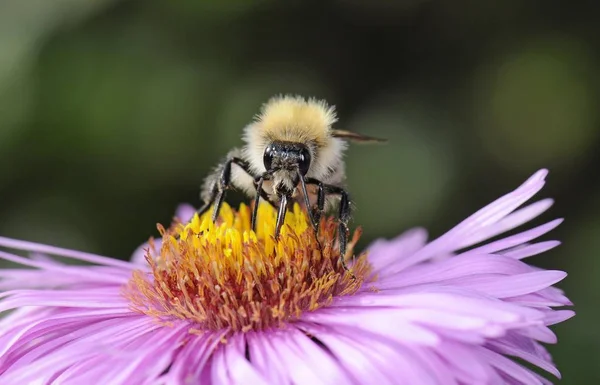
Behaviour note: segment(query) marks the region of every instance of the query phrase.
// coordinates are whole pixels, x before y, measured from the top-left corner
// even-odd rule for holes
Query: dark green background
[[[230,147],[240,144],[240,131],[267,98],[280,92],[325,98],[339,108],[339,127],[391,139],[387,146],[352,146],[347,155],[349,186],[357,205],[354,225],[364,225],[363,246],[378,236],[390,237],[414,225],[427,226],[435,237],[486,203],[511,190],[539,168],[550,168],[549,184],[540,196],[557,198],[557,205],[537,223],[563,215],[567,221],[550,236],[565,241],[562,247],[530,261],[536,265],[569,271],[569,276],[561,285],[577,305],[578,317],[556,328],[561,342],[552,351],[568,385],[599,383],[598,363],[600,343],[598,296],[600,285],[600,207],[596,199],[600,190],[596,169],[599,164],[600,22],[593,1],[392,1],[388,0],[288,1],[228,1],[4,0],[0,4],[0,231],[2,235],[44,242],[124,258],[155,231],[155,222],[168,223],[178,202],[198,203],[197,192],[203,176]]]

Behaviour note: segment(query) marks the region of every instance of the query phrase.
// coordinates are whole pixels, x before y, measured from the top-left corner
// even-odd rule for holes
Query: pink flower
[[[413,229],[390,241],[378,240],[353,265],[357,280],[344,273],[338,265],[332,219],[324,220],[319,249],[301,211],[291,215],[279,245],[267,236],[272,220],[267,206],[261,206],[263,230],[249,236],[246,209],[227,211],[220,226],[197,219],[187,226],[177,225],[164,232],[163,242],[157,240],[138,249],[130,262],[0,237],[0,247],[30,251],[30,259],[0,251],[0,258],[20,264],[26,268],[0,270],[0,311],[14,310],[0,321],[0,384],[368,384],[544,384],[550,382],[514,361],[515,356],[557,377],[561,376],[541,343],[556,343],[556,336],[548,327],[574,316],[572,311],[553,308],[572,304],[554,284],[566,277],[565,272],[543,270],[529,265],[522,260],[557,246],[557,241],[531,242],[559,225],[559,219],[486,244],[480,243],[524,224],[548,209],[553,201],[546,199],[518,209],[543,187],[547,170],[541,170],[512,192],[486,206],[437,239],[427,243],[424,229]],[[81,266],[62,264],[47,255],[56,255],[94,264]],[[185,222],[192,217],[193,208],[183,205],[177,216]]]

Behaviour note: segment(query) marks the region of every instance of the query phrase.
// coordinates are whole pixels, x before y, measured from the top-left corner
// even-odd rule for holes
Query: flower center
[[[237,212],[224,203],[217,223],[211,221],[211,210],[199,218],[197,214],[188,225],[177,223],[167,230],[159,226],[163,241],[159,254],[155,256],[149,250],[146,257],[152,271],[135,271],[125,291],[134,309],[162,320],[184,319],[197,323],[200,329],[218,329],[229,328],[233,331],[248,331],[280,326],[306,312],[328,305],[334,297],[354,294],[368,277],[371,269],[365,254],[356,258],[351,268],[355,278],[341,266],[336,236],[336,220],[330,217],[321,220],[318,240],[304,211],[297,205],[287,213],[279,240],[273,238],[276,221],[276,210],[267,203],[261,203],[258,210],[257,231],[251,231],[250,208],[242,204]],[[359,229],[349,242],[348,248],[351,252],[360,235]]]

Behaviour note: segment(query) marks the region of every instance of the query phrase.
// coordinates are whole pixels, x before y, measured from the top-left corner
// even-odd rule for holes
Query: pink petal
[[[381,277],[386,275],[393,265],[401,261],[421,248],[425,245],[427,238],[427,231],[421,228],[416,228],[407,231],[390,241],[380,239],[367,248],[369,253],[369,260],[372,266],[374,274],[378,274]]]
[[[9,239],[11,238],[0,237],[0,246],[13,249],[22,250],[39,253],[60,256],[88,262],[95,264],[117,267],[130,270],[136,268],[136,266],[130,263],[111,258],[85,252],[75,251],[67,249],[46,245],[31,242]]]
[[[93,308],[114,308],[121,309],[129,307],[129,302],[114,288],[109,287],[108,289],[89,289],[85,291],[73,290],[23,290],[11,291],[0,293],[0,298],[7,297],[0,302],[0,312],[25,306],[49,306],[70,307]]]
[[[226,362],[225,353],[225,345],[218,345],[212,355],[211,362],[211,384],[235,385],[234,381],[230,376],[228,372],[228,367]]]
[[[93,309],[95,310],[73,311],[66,311],[62,314],[49,315],[45,317],[39,316],[34,320],[29,320],[24,323],[16,325],[11,329],[3,329],[4,331],[0,338],[0,357],[4,357],[5,353],[10,350],[18,350],[18,344],[27,344],[32,340],[38,339],[51,332],[58,333],[65,329],[69,331],[90,324],[88,323],[98,322],[110,319],[117,319],[123,317],[131,317],[132,313],[126,309],[122,312],[117,312],[112,309],[108,310],[102,309]]]
[[[502,255],[512,258],[517,259],[522,259],[539,254],[554,248],[560,245],[560,241],[547,241],[526,245],[501,252]]]
[[[575,312],[570,310],[559,310],[555,311],[549,312],[545,318],[546,323],[545,323],[547,326],[563,322],[571,318],[575,315]]]
[[[239,333],[233,335],[228,342],[222,349],[224,352],[225,364],[230,378],[233,384],[242,384],[246,383],[259,385],[260,384],[267,385],[271,383],[246,359],[245,354],[246,343],[244,335]]]
[[[436,263],[416,265],[405,270],[400,274],[395,275],[376,281],[375,286],[379,289],[384,289],[397,288],[417,285],[427,283],[442,282],[448,280],[458,278],[467,278],[481,274],[488,274],[493,273],[498,274],[511,275],[533,271],[531,267],[519,261],[503,256],[493,255],[466,255],[462,254]]]
[[[436,354],[436,350],[432,349],[411,349],[410,353],[421,362],[421,366],[434,377],[434,381],[431,382],[437,384],[459,385],[454,371]]]
[[[29,259],[0,251],[0,258],[9,261],[25,266],[28,266],[44,270],[38,274],[48,275],[48,271],[53,272],[51,278],[65,277],[67,280],[77,278],[87,283],[96,282],[122,284],[127,282],[131,273],[130,269],[124,271],[128,274],[123,274],[123,270],[113,271],[110,273],[87,266],[73,266],[63,265],[56,262],[52,262]],[[10,277],[9,272],[3,271],[2,276]],[[45,280],[40,280],[37,284],[42,284]],[[27,269],[22,271],[26,273]],[[31,274],[35,273],[30,271]]]
[[[194,214],[196,213],[197,209],[193,206],[189,204],[180,204],[177,208],[175,213],[175,217],[179,219],[181,222],[186,223],[191,220]]]
[[[461,241],[465,237],[472,237],[477,238],[479,233],[486,231],[486,227],[493,225],[528,200],[540,190],[544,184],[544,179],[547,174],[547,170],[540,170],[532,176],[523,184],[514,191],[498,199],[472,215],[445,234],[430,243],[414,254],[410,257],[405,259],[403,264],[395,268],[398,270],[419,263],[428,259],[437,254],[450,252],[458,249]]]
[[[563,219],[557,219],[555,220],[518,234],[508,237],[462,253],[461,255],[486,254],[490,254],[501,250],[505,250],[512,247],[523,244],[543,235],[552,230],[562,223]]]
[[[173,362],[169,372],[162,377],[166,383],[175,385],[188,382],[193,384],[206,382],[201,381],[202,375],[205,370],[212,367],[211,358],[215,350],[221,343],[221,338],[230,331],[226,329],[218,332],[207,332],[201,335],[190,335],[188,341],[183,347]]]
[[[560,379],[561,377],[560,372],[556,369],[552,363],[540,357],[540,354],[535,351],[536,349],[543,349],[538,344],[534,344],[531,340],[527,339],[531,344],[531,347],[517,346],[513,344],[509,344],[506,340],[492,341],[489,344],[490,348],[497,352],[502,354],[521,358],[545,370]]]
[[[124,384],[141,383],[139,379],[156,379],[169,365],[175,352],[176,352],[183,337],[187,335],[188,325],[181,324],[171,328],[165,327],[155,330],[152,334],[145,337],[136,350],[137,354],[133,357],[125,359],[112,355],[100,354],[89,361],[96,362],[95,368],[80,372],[79,379],[74,375],[68,380],[74,383],[83,383],[92,378],[100,384]]]
[[[425,345],[437,345],[440,341],[438,335],[424,327],[412,323],[408,320],[403,319],[394,309],[372,309],[368,311],[357,309],[335,309],[335,311],[330,311],[330,309],[319,309],[321,310],[305,314],[302,319],[306,321],[322,324],[344,326],[352,328],[368,333],[376,333],[387,338],[392,339],[401,343],[409,343]]]
[[[554,344],[557,342],[557,338],[555,334],[546,326],[542,325],[537,325],[535,326],[525,327],[520,329],[516,329],[514,332],[520,335],[527,337],[531,339],[550,344]]]
[[[149,267],[146,258],[148,254],[151,259],[156,259],[160,252],[162,245],[162,238],[158,238],[153,240],[153,248],[150,242],[146,242],[139,246],[134,252],[131,258],[131,263],[136,265],[144,269],[148,269]]]
[[[478,352],[480,356],[488,361],[491,365],[514,378],[522,384],[530,385],[536,385],[543,384],[538,377],[528,370],[520,365],[498,353],[497,353],[485,348],[480,348]]]
[[[545,316],[542,312],[535,310],[478,295],[471,292],[463,291],[458,288],[430,287],[421,287],[419,292],[413,292],[401,290],[391,291],[385,291],[375,294],[362,294],[349,297],[342,297],[332,304],[332,307],[345,307],[354,306],[366,310],[365,307],[372,307],[421,308],[435,309],[455,314],[474,315],[489,317],[494,319],[498,322],[517,322],[525,319],[540,320]]]
[[[271,360],[278,361],[287,369],[292,383],[300,385],[305,384],[347,384],[353,382],[346,372],[332,356],[308,338],[305,334],[294,328],[290,328],[285,330],[279,331],[273,330],[268,332],[263,338],[269,338],[272,344],[277,347],[277,357],[271,357]]]
[[[562,280],[566,277],[566,273],[561,271],[541,271],[508,276],[482,277],[478,278],[458,279],[451,283],[456,286],[464,287],[481,292],[496,298],[504,298],[517,296],[536,292]]]
[[[336,358],[353,379],[352,383],[363,384],[371,383],[384,385],[388,384],[391,385],[401,382],[397,374],[392,371],[386,363],[385,358],[381,356],[381,352],[370,352],[369,346],[362,346],[347,336],[336,331],[331,331],[327,332],[324,328],[311,327],[303,324],[308,330],[318,338]],[[272,382],[275,384],[284,382]]]
[[[471,348],[463,344],[453,341],[446,341],[436,351],[453,369],[453,373],[462,383],[483,384],[488,383],[492,377],[492,371],[485,361],[481,360]]]
[[[528,294],[503,299],[507,302],[513,303],[522,306],[534,308],[545,308],[552,307],[563,306],[566,304],[559,300],[552,298],[548,298],[543,296],[538,293],[532,293]]]
[[[136,317],[126,321],[119,319],[102,321],[78,328],[67,334],[51,339],[46,339],[22,352],[3,375],[5,383],[28,383],[28,379],[38,381],[49,378],[55,373],[76,363],[92,357],[99,352],[118,352],[119,344],[124,344],[159,328],[146,317]],[[117,353],[128,361],[135,356],[135,351],[129,353],[123,352]],[[29,365],[35,361],[36,371],[31,371]]]
[[[252,363],[268,380],[271,384],[290,383],[289,372],[283,364],[277,360],[273,360],[272,357],[277,355],[277,351],[276,347],[272,345],[271,341],[265,333],[261,332],[256,332],[250,331],[246,336],[249,348],[249,351]]]
[[[491,226],[485,227],[472,236],[466,237],[458,244],[457,248],[464,248],[476,244],[513,229],[523,224],[528,222],[537,217],[551,207],[553,203],[553,199],[545,199],[542,200],[515,211]]]
[[[397,344],[383,338],[372,338],[372,335],[349,329],[341,329],[306,323],[302,323],[301,327],[313,335],[324,344],[347,370],[362,383],[380,383],[375,381],[376,378],[384,383],[394,383],[428,385],[438,385],[444,383],[453,383],[449,374],[443,368],[430,366],[425,358],[419,355],[420,350],[409,344]],[[376,376],[373,372],[365,381],[360,378],[370,374],[366,371],[373,366],[380,373]],[[440,372],[447,374],[447,378],[439,379]],[[349,356],[345,356],[348,351],[356,358],[351,360]],[[362,355],[362,359],[355,361]]]

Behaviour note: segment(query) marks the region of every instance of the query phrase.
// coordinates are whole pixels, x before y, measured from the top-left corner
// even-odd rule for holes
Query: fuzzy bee
[[[201,197],[205,203],[199,210],[200,215],[213,206],[212,219],[216,221],[227,190],[233,188],[242,191],[254,200],[251,226],[255,229],[258,202],[262,198],[278,209],[274,238],[279,236],[286,212],[291,203],[298,202],[307,209],[314,230],[317,234],[321,216],[328,208],[339,205],[339,226],[338,230],[340,257],[343,267],[348,270],[344,261],[349,233],[348,224],[351,214],[351,204],[349,195],[343,185],[345,177],[344,164],[342,157],[348,141],[367,142],[382,142],[382,140],[347,131],[331,128],[337,120],[334,108],[323,101],[291,96],[277,96],[265,103],[253,122],[246,127],[243,138],[245,145],[240,148],[234,148],[206,179],[202,187]]]

